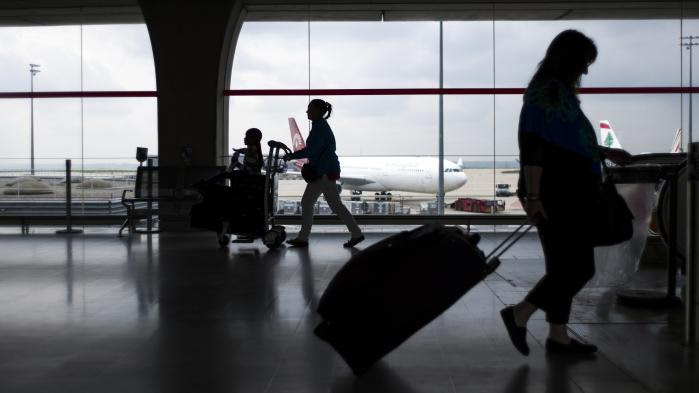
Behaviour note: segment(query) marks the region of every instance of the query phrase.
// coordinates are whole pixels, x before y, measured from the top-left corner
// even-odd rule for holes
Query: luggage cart
[[[259,237],[268,248],[275,248],[282,244],[286,238],[285,227],[275,224],[276,174],[283,171],[285,167],[279,156],[281,151],[290,154],[290,149],[281,142],[268,141],[269,151],[264,168],[265,174],[251,174],[244,171],[232,171],[220,174],[196,185],[203,198],[202,202],[193,206],[191,213],[191,227],[208,229],[216,232],[219,245],[226,246],[231,242],[230,235],[237,235],[238,239],[233,242],[250,242]],[[230,186],[221,184],[224,179],[230,179]]]

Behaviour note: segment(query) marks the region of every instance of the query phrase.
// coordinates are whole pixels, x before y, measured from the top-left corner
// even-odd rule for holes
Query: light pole
[[[33,94],[34,91],[33,86],[33,80],[35,75],[40,72],[38,64],[30,64],[30,87],[32,95],[30,99],[31,105],[30,103],[31,108],[30,110],[31,124],[30,128],[31,140],[30,167],[32,177],[35,173],[34,156],[34,132],[33,99],[34,101]]]

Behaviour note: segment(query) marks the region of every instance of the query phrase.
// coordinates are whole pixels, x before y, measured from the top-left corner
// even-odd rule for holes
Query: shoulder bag
[[[604,178],[594,216],[596,221],[593,224],[593,246],[609,246],[621,243],[630,239],[633,235],[633,221],[634,217],[623,198],[617,191],[615,186],[607,174],[608,169],[604,159],[602,161]]]

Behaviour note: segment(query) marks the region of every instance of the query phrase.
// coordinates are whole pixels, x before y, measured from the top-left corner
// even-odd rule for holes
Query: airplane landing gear
[[[361,198],[359,197],[362,195],[362,191],[355,190],[351,190],[351,201],[360,201]]]
[[[392,199],[392,193],[383,191],[379,193],[375,193],[375,200],[378,201],[391,201]]]

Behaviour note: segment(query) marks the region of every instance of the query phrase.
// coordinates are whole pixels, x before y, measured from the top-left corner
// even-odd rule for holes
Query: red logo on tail
[[[288,118],[288,121],[291,135],[292,147],[294,152],[305,148],[305,144],[303,136],[301,134],[297,124],[294,118]],[[297,159],[296,162],[296,166],[300,169],[304,164],[309,161],[306,159]]]

